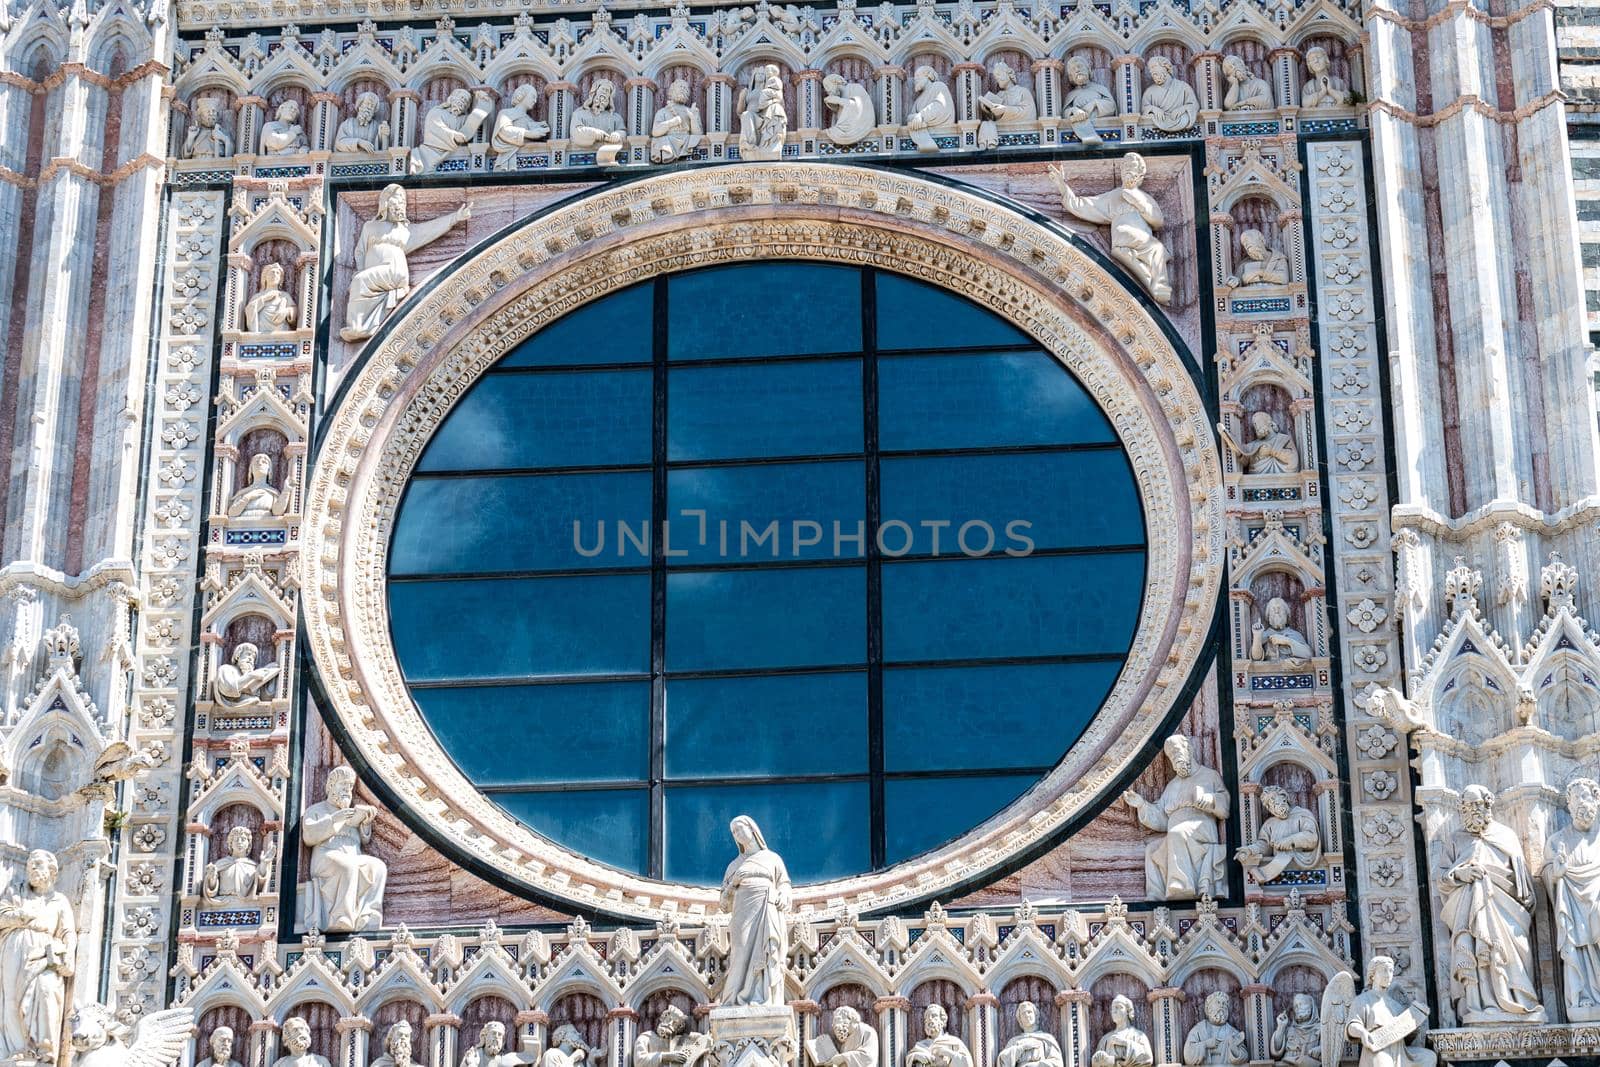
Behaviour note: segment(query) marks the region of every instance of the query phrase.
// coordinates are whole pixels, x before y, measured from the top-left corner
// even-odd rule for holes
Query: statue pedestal
[[[710,1034],[712,1042],[712,1057],[717,1067],[787,1067],[795,1061],[799,1045],[794,1011],[787,1006],[752,1006],[718,1006],[710,1012]]]

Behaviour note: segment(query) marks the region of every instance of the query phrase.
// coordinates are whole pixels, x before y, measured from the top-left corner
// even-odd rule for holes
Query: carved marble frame
[[[404,684],[389,636],[386,589],[388,539],[407,479],[433,430],[485,369],[531,333],[588,301],[659,274],[721,263],[778,258],[829,261],[891,270],[965,294],[1028,332],[1076,374],[1110,419],[1130,457],[1145,514],[1176,535],[1149,538],[1144,603],[1128,661],[1100,712],[1060,764],[1008,808],[938,850],[868,874],[796,888],[796,907],[820,915],[910,904],[950,890],[1048,840],[1095,805],[1140,759],[1206,662],[1223,576],[1224,495],[1212,421],[1190,366],[1136,288],[1076,236],[993,196],[907,173],[838,164],[779,162],[660,174],[595,192],[501,231],[413,296],[373,340],[327,416],[306,498],[305,527],[322,550],[303,555],[304,629],[326,711],[354,763],[381,781],[403,816],[452,844],[454,856],[510,887],[616,916],[647,920],[714,911],[716,889],[659,881],[608,867],[556,845],[512,819],[473,787],[438,745]]]

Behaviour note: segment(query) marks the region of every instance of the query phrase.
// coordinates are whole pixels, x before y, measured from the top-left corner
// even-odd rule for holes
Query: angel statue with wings
[[[1420,1040],[1426,1030],[1427,1009],[1415,1003],[1404,1003],[1392,987],[1395,970],[1393,958],[1375,955],[1368,964],[1366,989],[1357,996],[1354,976],[1345,970],[1333,977],[1324,993],[1321,1008],[1322,1022],[1321,1067],[1338,1067],[1347,1038],[1360,1047],[1359,1067],[1435,1067],[1436,1057],[1433,1051],[1409,1043],[1414,1039]]]
[[[70,1018],[70,1037],[75,1056],[74,1067],[172,1067],[182,1056],[194,1028],[193,1009],[179,1007],[142,1016],[131,1032],[131,1042],[123,1041],[128,1031],[104,1005],[90,1002],[75,1009]]]

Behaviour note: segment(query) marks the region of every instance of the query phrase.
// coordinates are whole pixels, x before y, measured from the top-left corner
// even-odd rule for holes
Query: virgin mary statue
[[[732,819],[730,830],[740,852],[730,864],[722,881],[721,909],[730,914],[730,949],[721,997],[722,1006],[781,1006],[785,1004],[783,963],[786,935],[785,915],[792,908],[792,887],[783,859],[769,849],[756,822],[745,814]]]

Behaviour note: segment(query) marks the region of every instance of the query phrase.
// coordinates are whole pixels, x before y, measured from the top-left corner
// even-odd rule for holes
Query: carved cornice
[[[1176,536],[1151,537],[1141,617],[1125,667],[1103,709],[1065,759],[1018,802],[936,853],[877,873],[797,889],[796,905],[815,914],[836,913],[847,899],[863,910],[906,904],[951,889],[1052,838],[1128,770],[1170,712],[1204,653],[1221,580],[1224,493],[1207,414],[1187,366],[1138,295],[1126,289],[1076,240],[985,197],[909,175],[822,164],[744,164],[654,177],[594,195],[513,230],[438,281],[376,341],[327,430],[307,495],[306,530],[325,547],[302,558],[307,634],[331,707],[358,759],[384,781],[407,814],[501,880],[612,915],[654,919],[715,908],[715,891],[627,875],[564,850],[525,828],[476,791],[440,749],[405,687],[391,643],[385,582],[389,537],[405,485],[424,445],[453,405],[485,369],[532,332],[593,299],[659,274],[712,264],[770,258],[834,261],[893,270],[968,295],[1029,333],[1068,367],[1106,412],[1133,460],[1144,510]]]
[[[1506,29],[1539,12],[1555,10],[1556,5],[1550,0],[1538,0],[1509,15],[1494,16],[1466,0],[1451,0],[1442,9],[1423,19],[1413,19],[1388,8],[1374,5],[1367,10],[1367,16],[1395,24],[1412,33],[1428,33],[1433,29],[1461,16],[1484,25],[1491,29]]]
[[[1410,529],[1440,540],[1459,540],[1489,531],[1501,523],[1508,523],[1520,530],[1550,535],[1565,533],[1580,527],[1600,523],[1600,495],[1583,498],[1554,513],[1546,513],[1526,503],[1506,500],[1493,501],[1456,518],[1449,518],[1430,508],[1418,504],[1398,505],[1393,509],[1392,523],[1395,530]]]
[[[140,172],[149,169],[161,170],[165,168],[165,161],[147,152],[126,162],[111,172],[103,172],[89,167],[70,157],[57,157],[50,160],[35,179],[0,165],[0,181],[23,188],[36,188],[46,184],[55,178],[58,173],[66,172],[98,186],[109,187],[120,183]]]
[[[1414,112],[1384,100],[1373,101],[1370,106],[1371,110],[1423,128],[1431,128],[1468,109],[1499,124],[1518,124],[1551,104],[1567,102],[1566,94],[1559,90],[1552,90],[1512,110],[1497,109],[1476,94],[1466,94],[1458,97],[1444,107],[1428,113]]]
[[[1600,1053],[1600,1023],[1524,1026],[1508,1025],[1429,1031],[1428,1041],[1443,1059],[1452,1060],[1593,1056]]]

